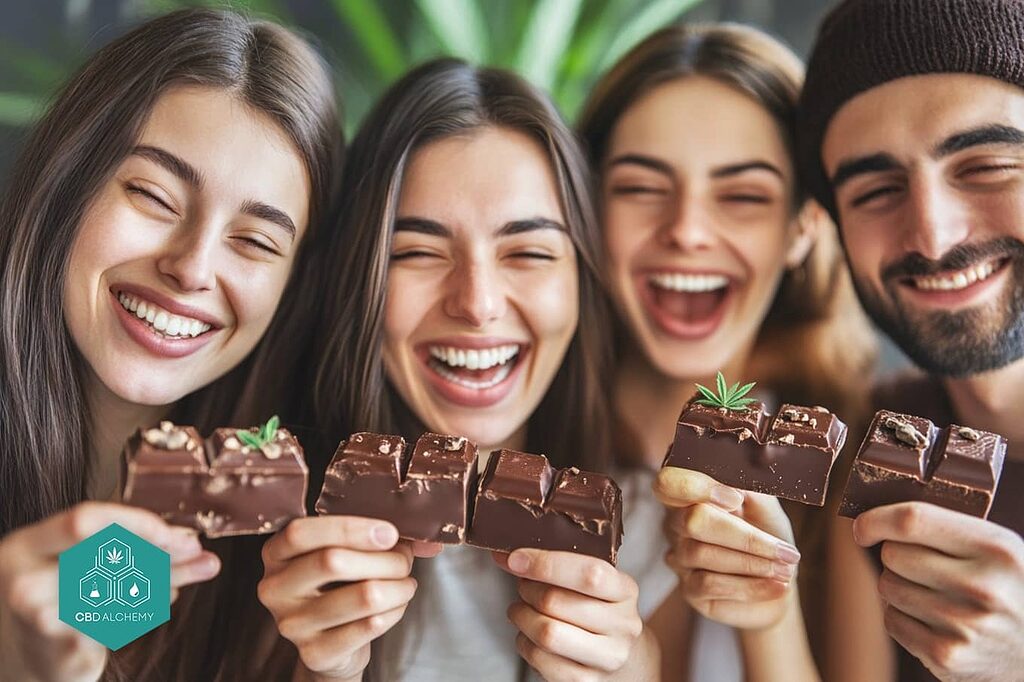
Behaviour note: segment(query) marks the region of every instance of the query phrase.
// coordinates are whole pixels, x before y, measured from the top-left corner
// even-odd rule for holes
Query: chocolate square
[[[1005,457],[1006,440],[1000,435],[953,424],[940,430],[929,419],[883,410],[876,413],[855,460],[848,480],[839,514],[853,518],[874,507],[905,501],[927,502],[982,518],[988,517]]]
[[[123,503],[154,511],[170,524],[192,527],[196,525],[196,513],[201,511],[202,488],[198,475],[206,472],[207,464],[202,439],[194,427],[174,425],[171,421],[162,421],[159,427],[137,430],[126,443],[121,462],[122,498]]]
[[[360,432],[342,444],[328,468],[323,490],[316,506],[317,512],[323,514],[348,514],[382,519],[394,524],[404,539],[457,544],[464,540],[472,511],[472,497],[477,481],[477,446],[465,438],[427,433],[421,436],[412,452],[408,453],[404,439]]]
[[[621,491],[609,477],[572,468],[558,471],[552,469],[546,457],[509,450],[500,450],[493,453],[480,480],[468,543],[480,547],[507,553],[521,546],[584,553],[615,563],[622,536],[621,513]]]
[[[847,436],[847,426],[826,408],[784,404],[774,417],[756,400],[747,408],[736,410],[706,406],[692,400],[685,405],[677,423],[676,436],[663,464],[700,471],[724,484],[818,506],[824,505],[830,472]]]

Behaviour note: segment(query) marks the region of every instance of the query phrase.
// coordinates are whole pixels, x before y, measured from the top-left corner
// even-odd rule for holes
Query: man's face
[[[838,208],[842,234],[857,291],[869,314],[920,366],[938,375],[961,376],[1000,368],[1024,356],[1024,89],[988,77],[960,74],[934,74],[897,79],[861,94],[844,105],[833,118],[824,137],[822,155]]]

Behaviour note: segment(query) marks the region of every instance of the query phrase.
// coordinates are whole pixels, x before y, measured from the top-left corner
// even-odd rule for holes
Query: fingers
[[[389,613],[408,604],[415,594],[418,582],[411,577],[400,580],[367,580],[337,588],[309,601],[304,607],[278,621],[279,632],[290,641],[301,641],[309,638],[321,631],[325,631],[379,614]]]
[[[689,601],[729,600],[734,601],[759,602],[777,600],[786,595],[788,584],[769,578],[755,578],[729,575],[701,570],[693,570],[682,579],[683,592]]]
[[[330,547],[314,551],[294,559],[278,571],[265,577],[262,582],[262,588],[272,603],[276,604],[318,596],[321,587],[333,582],[349,582],[373,579],[400,579],[408,576],[412,566],[411,548],[399,545],[395,550],[383,552],[359,552],[337,547]]]
[[[576,626],[596,634],[623,635],[631,637],[638,637],[642,631],[643,623],[639,616],[625,617],[617,611],[613,614],[609,609],[613,605],[573,591],[530,580],[520,579],[518,586],[518,592],[523,601],[539,613]]]
[[[914,583],[941,591],[962,591],[967,565],[965,561],[923,546],[889,541],[884,541],[881,548],[881,558],[883,566],[898,575]]]
[[[655,496],[665,505],[671,507],[683,507],[703,503],[713,504],[727,511],[732,511],[740,507],[744,501],[744,493],[734,488],[720,484],[712,478],[700,472],[668,466],[661,469],[654,484]]]
[[[773,560],[725,548],[696,540],[684,540],[677,547],[666,555],[666,563],[678,572],[683,573],[696,569],[703,569],[712,572],[750,577],[771,578],[784,583],[790,582],[797,573],[797,564],[778,560]]]
[[[195,558],[181,562],[171,564],[171,586],[173,590],[192,584],[206,581],[212,579],[219,573],[221,566],[220,558],[214,552],[204,551]]]
[[[937,669],[933,653],[951,648],[955,639],[951,637],[937,634],[925,624],[911,616],[892,606],[886,606],[884,612],[884,621],[887,632],[899,644],[914,656],[920,659],[931,670]]]
[[[297,556],[328,547],[341,547],[353,550],[371,552],[391,549],[399,541],[397,529],[390,523],[370,518],[347,516],[321,516],[296,519],[265,543],[263,550],[263,558],[269,572],[277,570],[281,564]]]
[[[637,598],[638,588],[634,580],[607,562],[595,557],[568,552],[521,548],[506,556],[494,552],[495,559],[501,567],[522,578],[560,587],[608,602],[619,602]]]
[[[61,552],[114,523],[118,524],[172,555],[172,560],[180,560],[194,557],[202,551],[195,531],[169,525],[157,515],[147,510],[115,503],[83,502],[62,513],[50,517],[40,522],[11,533],[8,539],[11,559],[15,571],[24,569],[28,564],[53,560]]]
[[[301,658],[306,667],[315,672],[339,671],[341,677],[353,676],[363,669],[369,661],[369,643],[392,628],[405,613],[406,606],[402,606],[387,612],[378,614],[323,632],[312,638],[296,644]]]
[[[585,667],[594,668],[608,672],[616,671],[626,662],[630,650],[627,642],[620,639],[592,633],[574,625],[557,620],[538,612],[530,606],[518,601],[507,610],[509,618],[525,637],[538,647],[550,653],[573,661]]]
[[[593,671],[567,658],[546,651],[535,644],[523,634],[518,633],[515,642],[517,651],[524,660],[546,680],[550,682],[573,681],[580,681],[597,678]]]
[[[417,558],[432,558],[440,554],[444,547],[444,545],[440,543],[413,541],[410,544],[413,552],[413,556]]]
[[[958,634],[964,624],[972,622],[980,614],[978,609],[948,596],[909,581],[885,569],[879,578],[878,587],[879,594],[888,605],[911,617],[938,630],[951,634]]]
[[[675,517],[680,533],[692,539],[745,553],[768,560],[791,564],[799,562],[800,554],[796,547],[753,525],[734,515],[706,504],[701,504],[682,510]]]
[[[886,540],[929,547],[952,556],[967,558],[981,556],[990,552],[1004,552],[1011,539],[1012,532],[988,521],[926,503],[918,502],[906,502],[874,508],[860,515],[853,523],[854,540],[862,546],[868,547]]]

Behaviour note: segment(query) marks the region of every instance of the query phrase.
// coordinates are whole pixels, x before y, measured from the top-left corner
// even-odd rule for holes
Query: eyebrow
[[[557,221],[541,217],[518,220],[508,222],[498,229],[494,236],[503,237],[510,236],[543,229],[551,229],[568,233],[566,227]],[[446,238],[450,238],[452,234],[451,230],[440,223],[432,220],[415,217],[402,217],[395,220],[394,232],[405,231]]]
[[[202,173],[197,169],[179,157],[161,148],[147,145],[135,146],[131,153],[154,162],[161,166],[194,188],[202,188],[204,181]]]
[[[201,189],[204,184],[204,178],[201,172],[186,161],[164,149],[148,145],[139,145],[132,150],[132,154],[153,161],[164,168],[195,189]],[[246,200],[240,209],[241,213],[269,222],[282,228],[293,238],[297,231],[293,220],[282,210],[263,202],[252,200]]]
[[[785,179],[783,172],[775,165],[763,160],[752,160],[733,164],[731,164],[714,169],[711,173],[711,177],[716,178],[730,177],[753,170],[762,170],[767,171],[777,176],[781,181]]]
[[[655,158],[644,155],[636,154],[624,154],[609,161],[605,167],[610,168],[619,165],[638,165],[669,176],[674,176],[673,169],[665,162]]]
[[[932,157],[938,159],[977,146],[1001,144],[1024,146],[1024,132],[1014,127],[1000,124],[988,124],[952,134],[937,145],[931,152]],[[893,156],[883,153],[879,153],[846,160],[840,164],[832,181],[833,190],[838,190],[844,183],[857,176],[869,173],[897,170],[902,166]]]

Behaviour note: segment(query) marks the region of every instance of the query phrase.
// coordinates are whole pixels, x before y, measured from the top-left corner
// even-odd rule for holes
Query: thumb
[[[736,511],[744,502],[745,494],[737,489],[721,484],[706,474],[692,470],[669,466],[661,469],[653,486],[656,497],[665,505],[671,507],[684,507],[702,503],[709,503],[727,511]]]

